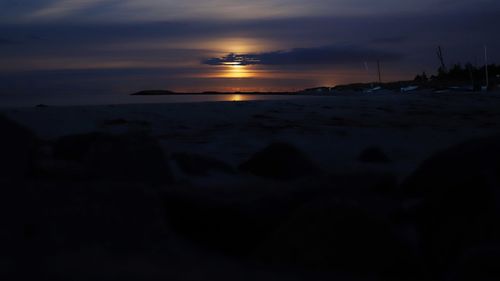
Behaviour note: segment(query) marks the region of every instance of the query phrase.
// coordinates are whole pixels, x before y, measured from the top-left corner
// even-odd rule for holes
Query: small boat
[[[382,87],[378,86],[373,88],[365,90],[364,89],[364,93],[371,93],[382,90]]]
[[[408,86],[406,87],[401,87],[401,90],[400,88],[401,93],[409,92],[417,90],[420,87],[418,86]]]

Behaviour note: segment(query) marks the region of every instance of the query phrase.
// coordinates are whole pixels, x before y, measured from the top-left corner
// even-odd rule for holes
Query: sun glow
[[[241,38],[223,38],[206,44],[218,52],[213,56],[215,59],[213,76],[219,78],[234,78],[238,79],[253,78],[258,78],[262,73],[257,66],[258,62],[255,58],[243,54],[257,53],[270,47],[270,43],[260,40]]]
[[[235,94],[231,96],[231,101],[236,101],[236,102],[240,101],[244,101],[245,100],[243,96],[239,94]]]
[[[221,72],[221,77],[226,78],[251,78],[255,76],[253,72],[250,68],[249,66],[246,66],[238,64],[231,64],[226,66],[224,66]]]
[[[241,62],[240,62],[234,61],[236,62],[224,62],[223,65],[236,66],[240,66],[241,64]]]
[[[282,46],[278,46],[275,42],[268,40],[263,39],[243,38],[237,38],[217,38],[217,40],[210,40],[202,43],[202,47],[206,49],[214,50],[220,53],[252,53],[261,52],[267,50],[271,50],[278,49]]]

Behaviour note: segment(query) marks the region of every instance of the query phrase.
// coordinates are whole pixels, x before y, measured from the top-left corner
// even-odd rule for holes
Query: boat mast
[[[378,74],[379,84],[383,83],[382,82],[381,75],[380,63],[380,60],[377,60]]]
[[[488,61],[487,46],[484,46],[485,56],[485,67],[486,83],[486,90],[488,89],[489,85],[489,78],[488,65]]]

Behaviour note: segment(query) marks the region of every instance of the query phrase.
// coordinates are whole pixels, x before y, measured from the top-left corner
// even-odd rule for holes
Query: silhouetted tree
[[[429,80],[428,76],[427,76],[426,72],[422,72],[424,73],[417,75],[414,79],[415,82],[424,83],[428,82]]]
[[[473,85],[480,84],[484,84],[485,80],[485,67],[483,66],[479,68],[470,63],[466,63],[463,67],[461,63],[457,63],[452,66],[449,70],[444,69],[442,66],[437,69],[437,75],[430,76],[432,81],[443,82],[465,82],[470,83]],[[497,81],[500,74],[500,67],[494,64],[490,64],[492,65],[488,65],[489,73],[489,79],[492,81]],[[423,75],[417,75],[415,79],[419,81],[423,79]]]

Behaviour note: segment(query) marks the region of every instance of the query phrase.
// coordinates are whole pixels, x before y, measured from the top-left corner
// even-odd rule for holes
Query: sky
[[[438,46],[442,46],[447,64],[471,62],[475,64],[484,64],[484,45],[488,46],[490,62],[500,62],[500,39],[497,29],[500,24],[500,0],[490,0],[252,0],[0,0],[0,95],[21,95],[61,93],[68,95],[81,92],[126,94],[145,89],[164,89],[187,92],[218,91],[289,91],[318,86],[330,86],[355,82],[368,82],[377,80],[376,62],[380,60],[383,81],[410,79],[424,71],[432,75],[440,64],[435,53]]]

